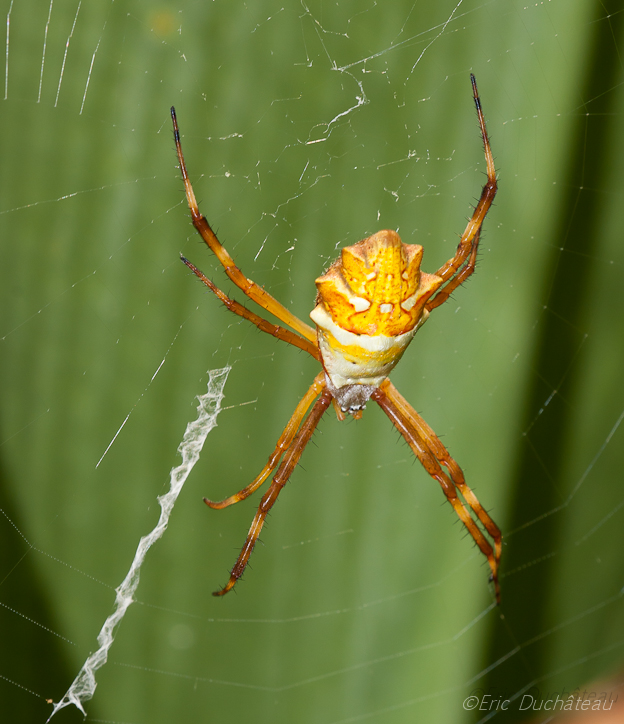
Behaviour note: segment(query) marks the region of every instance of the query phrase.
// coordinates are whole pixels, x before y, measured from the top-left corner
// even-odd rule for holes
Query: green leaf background
[[[360,2],[83,2],[2,1],[7,23],[6,97],[0,104],[1,151],[0,506],[0,703],[7,721],[44,722],[92,650],[141,536],[152,529],[186,423],[195,417],[195,396],[206,391],[207,370],[232,365],[222,412],[174,511],[168,531],[148,555],[138,589],[87,707],[88,720],[158,724],[170,721],[303,723],[524,720],[517,698],[507,712],[467,712],[461,704],[470,693],[562,692],[619,674],[624,660],[623,575],[623,321],[624,12],[615,0]],[[287,419],[318,369],[317,363],[229,314],[178,262],[180,251],[242,302],[190,225],[172,141],[169,106],[177,108],[187,162],[201,207],[244,272],[306,320],[314,299],[313,281],[341,248],[386,227],[425,247],[424,270],[433,271],[451,255],[484,180],[484,162],[468,75],[477,76],[500,179],[499,195],[487,219],[477,273],[423,328],[393,375],[394,382],[441,436],[505,535],[501,608],[493,608],[486,564],[432,482],[377,407],[355,423],[327,415],[270,518],[243,582],[223,600],[209,594],[225,582],[259,499],[211,512],[200,499],[224,497],[247,484],[262,467]],[[55,721],[81,721],[80,712],[68,707]],[[95,466],[129,413],[130,417],[99,466]]]

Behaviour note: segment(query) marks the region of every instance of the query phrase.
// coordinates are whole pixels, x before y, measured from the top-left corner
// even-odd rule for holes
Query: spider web
[[[206,370],[231,367],[218,420],[170,516],[166,532],[141,563],[141,578],[96,678],[94,698],[78,697],[89,721],[141,724],[171,721],[370,722],[554,720],[548,702],[592,701],[594,722],[616,714],[624,653],[621,472],[624,447],[622,229],[623,13],[615,2],[476,0],[441,2],[149,3],[9,0],[2,6],[6,23],[2,150],[2,259],[0,529],[2,535],[0,700],[6,721],[46,721],[98,647],[98,634],[109,617],[140,540],[159,520],[158,497],[166,494],[178,444],[209,379]],[[448,259],[485,179],[468,73],[477,77],[500,178],[500,192],[486,222],[478,271],[423,327],[393,375],[393,382],[440,435],[504,535],[501,608],[493,605],[486,564],[432,482],[377,408],[342,424],[327,414],[276,506],[242,583],[222,600],[209,595],[226,581],[258,501],[258,496],[222,512],[205,509],[200,497],[222,498],[247,484],[263,466],[289,416],[319,368],[314,361],[228,314],[178,263],[180,251],[241,302],[190,226],[170,132],[169,106],[175,103],[188,165],[200,205],[242,270],[306,321],[314,300],[313,280],[342,248],[382,228],[396,228],[405,242],[423,244],[426,272]],[[71,705],[54,714],[54,722],[82,720],[81,711]]]

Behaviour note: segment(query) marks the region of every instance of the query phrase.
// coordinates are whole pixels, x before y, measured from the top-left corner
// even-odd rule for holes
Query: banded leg
[[[174,107],[170,107],[174,133],[174,139],[187,199],[193,224],[204,241],[217,257],[229,278],[251,299],[314,344],[316,340],[316,331],[311,327],[300,320],[266,291],[242,273],[226,250],[221,244],[204,216],[200,213],[196,199],[186,168],[180,141],[180,135]]]
[[[442,288],[438,291],[436,295],[425,304],[427,310],[430,311],[444,303],[448,299],[458,286],[460,286],[474,271],[476,264],[478,245],[481,231],[479,230],[476,234],[473,247],[466,265]]]
[[[464,499],[480,521],[494,542],[494,551],[497,570],[499,565],[502,551],[502,535],[498,527],[480,503],[476,495],[466,483],[463,472],[458,464],[451,456],[432,428],[426,422],[410,405],[390,381],[386,380],[381,386],[388,397],[413,426],[440,464],[445,466],[448,470],[452,480]]]
[[[214,592],[214,596],[222,596],[232,589],[242,575],[262,529],[267,515],[276,501],[279,494],[291,475],[298,462],[318,423],[330,404],[332,397],[330,392],[325,389],[296,435],[291,446],[286,452],[284,458],[275,475],[272,483],[262,498],[257,512],[253,520],[244,545],[240,554],[231,572],[229,581],[224,588],[219,591]]]
[[[258,489],[274,470],[285,451],[289,448],[304,417],[315,398],[325,389],[324,371],[317,375],[313,383],[297,406],[293,414],[280,437],[274,450],[260,474],[247,486],[235,494],[221,501],[217,502],[204,498],[204,502],[212,509],[223,509],[248,497]]]
[[[181,254],[181,260],[219,299],[229,310],[251,322],[262,331],[282,340],[307,352],[320,361],[320,353],[317,345],[312,343],[287,329],[274,325],[229,297],[221,290],[196,267]]]
[[[487,171],[487,180],[484,186],[478,203],[462,235],[454,257],[434,273],[453,287],[445,294],[446,287],[441,287],[436,296],[432,297],[425,306],[429,311],[445,301],[453,290],[467,278],[474,270],[474,264],[482,225],[497,192],[497,185],[496,172],[475,77],[471,73],[471,80],[473,92],[484,148]],[[470,255],[472,265],[459,281],[452,279],[466,261]],[[446,295],[441,301],[437,301],[440,294]]]
[[[378,388],[372,395],[372,399],[377,402],[404,438],[412,450],[431,477],[438,481],[447,499],[483,554],[488,560],[492,573],[497,603],[500,603],[500,591],[497,572],[498,566],[492,547],[476,524],[466,508],[459,498],[455,486],[449,478],[443,471],[438,461],[425,442],[407,417],[403,415],[399,408],[382,389]]]

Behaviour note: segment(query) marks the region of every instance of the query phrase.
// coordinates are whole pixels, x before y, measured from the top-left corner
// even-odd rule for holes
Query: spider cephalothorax
[[[324,368],[333,388],[332,392],[342,411],[352,414],[357,413],[396,365],[419,327],[429,317],[424,305],[444,281],[438,276],[421,272],[422,246],[403,244],[398,234],[390,230],[382,230],[352,246],[343,249],[341,255],[317,281],[317,304],[310,316],[317,326],[319,347]],[[349,389],[356,385],[366,389]]]
[[[175,111],[171,109],[176,147],[194,226],[217,257],[229,278],[251,299],[291,329],[275,325],[230,298],[183,256],[184,263],[230,310],[255,324],[259,329],[305,351],[321,362],[323,367],[294,411],[265,467],[249,485],[227,499],[217,502],[205,499],[210,508],[221,509],[248,497],[276,470],[272,482],[262,498],[243,547],[225,587],[214,594],[220,596],[231,590],[245,569],[267,515],[296,466],[319,421],[332,402],[341,421],[347,413],[357,419],[370,398],[379,404],[428,472],[441,486],[444,494],[489,563],[497,600],[499,600],[498,569],[502,547],[502,534],[466,484],[463,473],[434,432],[393,386],[388,376],[431,311],[444,302],[474,271],[481,227],[497,190],[495,169],[474,76],[470,76],[486,157],[487,179],[479,201],[459,243],[455,255],[432,275],[421,271],[422,246],[403,244],[395,231],[384,230],[342,250],[341,255],[316,281],[317,293],[316,305],[310,316],[316,325],[316,331],[299,319],[262,288],[243,275],[199,211],[184,162]]]

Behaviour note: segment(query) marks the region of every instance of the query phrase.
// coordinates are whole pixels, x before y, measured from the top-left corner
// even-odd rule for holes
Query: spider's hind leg
[[[480,503],[477,497],[470,487],[466,484],[463,472],[458,464],[452,457],[431,427],[427,423],[407,402],[388,379],[385,392],[408,418],[440,464],[446,467],[453,482],[466,502],[482,524],[494,543],[495,560],[498,568],[502,551],[502,535],[498,527]]]
[[[204,502],[212,509],[223,509],[248,497],[256,491],[269,476],[277,466],[282,456],[291,445],[304,417],[313,401],[324,390],[324,373],[320,372],[316,377],[304,396],[299,403],[281,435],[272,454],[259,475],[248,485],[233,495],[221,501],[213,501],[204,497]]]
[[[498,571],[502,538],[499,530],[479,503],[476,497],[464,482],[461,470],[442,445],[431,429],[423,421],[387,379],[376,391],[372,397],[381,407],[401,434],[428,473],[439,483],[447,499],[481,551],[488,561],[491,571],[491,579],[494,583],[496,600],[500,604],[500,588],[498,580]],[[496,547],[495,551],[458,496],[458,489],[467,503],[492,537]],[[433,443],[438,451],[438,445],[444,450],[445,456],[441,461],[437,453],[429,447],[427,436],[421,433],[429,429],[435,439]],[[449,469],[452,479],[441,469],[441,464]],[[458,470],[461,478],[455,475]],[[487,526],[483,519],[489,521]]]
[[[286,452],[269,488],[263,496],[250,528],[242,550],[231,572],[229,581],[223,589],[214,592],[214,596],[222,596],[232,589],[243,573],[260,534],[267,515],[277,499],[282,489],[288,481],[315,429],[320,419],[331,403],[331,394],[326,388],[317,401]]]

